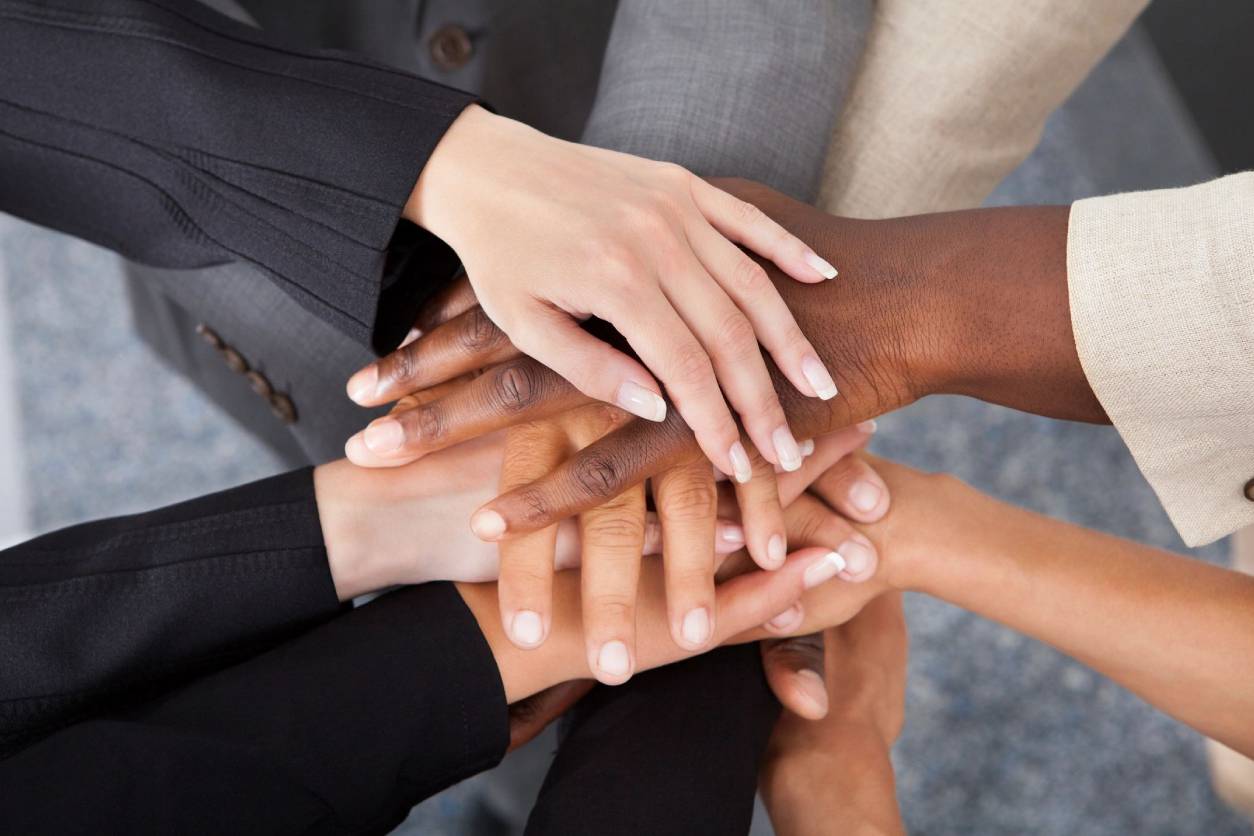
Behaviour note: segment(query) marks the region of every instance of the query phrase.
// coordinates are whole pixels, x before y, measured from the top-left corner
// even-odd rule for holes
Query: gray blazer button
[[[246,373],[245,377],[248,381],[253,391],[260,396],[268,400],[274,392],[273,387],[265,375],[257,371],[253,370]]]
[[[297,420],[297,414],[293,403],[289,397],[280,393],[273,393],[268,400],[273,414],[283,423],[287,425],[294,424]]]
[[[203,323],[199,323],[195,329],[196,333],[207,343],[215,349],[220,350],[224,347],[224,343],[220,336],[211,328]]]
[[[224,346],[221,351],[224,360],[229,368],[236,373],[243,374],[249,370],[249,365],[242,355],[232,347],[228,346]]]
[[[1243,491],[1245,498],[1249,501],[1254,502],[1254,477],[1245,484]]]
[[[448,24],[437,29],[429,38],[429,47],[432,61],[437,68],[446,71],[456,70],[466,65],[473,55],[474,47],[469,35],[462,27],[452,24]]]

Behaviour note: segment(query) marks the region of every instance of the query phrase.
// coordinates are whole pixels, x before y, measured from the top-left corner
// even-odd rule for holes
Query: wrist
[[[543,136],[527,126],[493,113],[478,105],[470,105],[454,120],[429,157],[402,212],[403,217],[425,228],[457,249],[459,234],[476,221],[472,206],[478,198],[491,200],[494,196],[480,185],[491,160],[504,156],[514,159],[517,165],[525,165],[526,156],[511,149],[527,135]]]
[[[401,583],[400,563],[387,545],[379,541],[378,533],[386,527],[384,498],[372,496],[369,473],[364,473],[346,461],[342,460],[314,468],[315,494],[329,568],[339,599],[344,601]]]
[[[554,580],[554,597],[550,631],[544,643],[534,649],[523,649],[514,644],[505,634],[501,619],[496,583],[458,583],[457,589],[477,622],[496,662],[508,703],[512,704],[556,685],[573,680],[592,678],[587,666],[577,595],[572,599],[565,588],[572,576],[577,584],[577,573],[558,573]]]

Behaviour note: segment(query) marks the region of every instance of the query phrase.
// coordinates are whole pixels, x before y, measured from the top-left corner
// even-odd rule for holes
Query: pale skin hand
[[[1254,578],[1132,542],[1046,518],[987,497],[951,477],[928,475],[886,461],[870,458],[894,496],[894,509],[881,523],[858,526],[876,548],[881,564],[875,578],[865,584],[828,586],[803,598],[804,615],[799,630],[826,627],[866,603],[858,598],[887,589],[914,590],[937,597],[1047,643],[1107,676],[1178,720],[1250,757],[1254,752],[1254,638]],[[821,497],[830,488],[821,477],[812,490]]]
[[[712,463],[742,481],[749,476],[747,458],[724,393],[756,446],[769,462],[789,470],[800,466],[800,455],[758,345],[764,346],[793,387],[806,396],[828,399],[837,394],[832,378],[761,266],[735,246],[739,243],[799,282],[822,282],[836,271],[799,239],[753,206],[675,166],[557,140],[473,105],[455,121],[426,164],[403,214],[446,241],[460,256],[487,316],[526,354],[555,371],[586,395],[658,422],[667,415],[659,380]],[[592,315],[615,326],[643,363],[583,331],[577,322]],[[401,427],[384,421],[364,439],[376,453],[385,454],[402,445]],[[350,395],[361,404],[377,403],[378,377],[367,371],[350,381]]]

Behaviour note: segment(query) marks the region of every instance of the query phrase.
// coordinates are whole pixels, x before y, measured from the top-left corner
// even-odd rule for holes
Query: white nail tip
[[[846,568],[846,561],[837,551],[831,551],[804,571],[803,583],[806,589],[810,589],[829,580],[834,577]]]
[[[819,398],[825,401],[834,398],[838,393],[837,386],[825,366],[816,357],[806,356],[801,363],[802,373],[806,380]]]
[[[808,265],[826,279],[833,279],[839,274],[834,266],[813,252],[809,252],[803,257]]]
[[[626,381],[620,385],[615,401],[618,406],[634,415],[651,421],[660,422],[666,418],[667,408],[666,401],[656,393],[631,381]]]

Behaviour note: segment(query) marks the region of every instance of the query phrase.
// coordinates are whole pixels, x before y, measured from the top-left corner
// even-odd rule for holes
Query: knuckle
[[[716,511],[717,491],[713,481],[700,481],[696,479],[686,479],[680,484],[668,485],[658,504],[658,513],[664,520],[677,521],[699,520],[713,517]]]
[[[734,310],[723,318],[721,325],[719,345],[727,358],[738,362],[749,359],[759,352],[757,337],[752,324],[745,315],[738,310]]]
[[[498,347],[505,339],[505,335],[496,325],[482,308],[476,308],[468,312],[457,334],[458,340],[463,350],[469,353],[476,353]]]
[[[595,618],[602,623],[626,623],[631,621],[634,613],[635,601],[630,595],[615,591],[607,591],[594,593],[588,597],[591,611],[595,613]]]
[[[404,384],[417,375],[417,366],[415,353],[413,349],[415,344],[411,344],[395,351],[380,361],[380,380],[395,385]]]
[[[734,288],[738,291],[745,294],[757,294],[764,290],[769,284],[769,278],[764,268],[747,255],[740,253],[736,263],[732,268],[730,278]]]
[[[584,531],[587,537],[599,545],[626,545],[644,541],[645,521],[643,514],[613,513],[588,514],[584,524]]]
[[[736,219],[742,224],[749,226],[757,225],[766,221],[766,216],[759,207],[752,203],[738,198],[733,198],[732,211]]]
[[[705,387],[709,384],[713,376],[712,366],[707,356],[697,343],[693,342],[679,348],[674,354],[670,362],[672,380],[678,385],[689,388]]]
[[[508,591],[512,591],[516,594],[520,592],[531,592],[546,587],[550,582],[552,573],[545,568],[542,564],[516,560],[510,561],[502,559],[501,568],[501,585]]]
[[[447,423],[443,409],[436,403],[419,405],[405,414],[405,419],[402,424],[405,430],[407,446],[430,445],[441,440],[447,432]]]
[[[617,495],[622,490],[622,475],[618,464],[607,456],[599,454],[587,454],[577,458],[573,466],[573,474],[576,481],[586,494],[595,497],[605,498]]]
[[[712,555],[708,559],[702,553],[702,563],[698,565],[675,564],[674,560],[668,561],[666,566],[669,583],[673,589],[682,589],[689,592],[703,593],[713,590]]]
[[[534,526],[548,521],[551,512],[549,500],[539,488],[526,488],[519,493],[518,500],[523,519],[529,524]]]
[[[493,403],[507,412],[518,412],[532,405],[539,397],[541,388],[540,379],[536,369],[530,362],[522,360],[505,364],[495,371],[492,378],[491,389]]]

